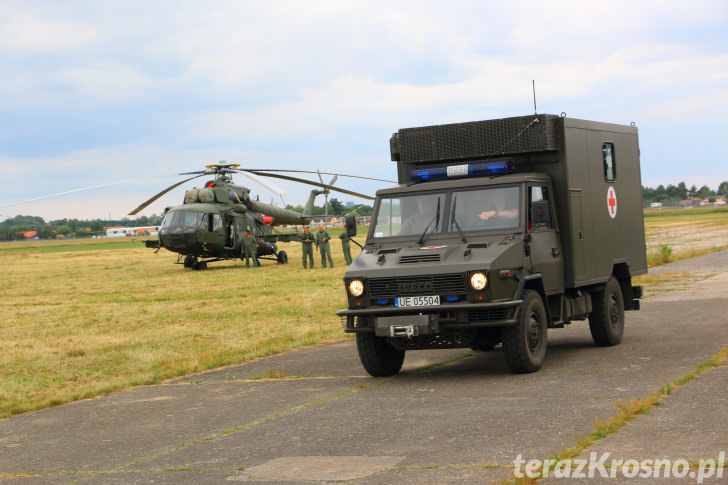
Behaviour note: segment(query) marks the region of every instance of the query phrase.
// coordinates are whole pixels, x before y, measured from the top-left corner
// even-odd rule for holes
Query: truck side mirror
[[[354,216],[345,216],[345,230],[347,234],[350,238],[356,236],[357,232],[356,217]]]
[[[548,200],[541,200],[532,202],[531,211],[531,220],[534,228],[538,225],[543,225],[547,227],[551,227],[551,215]]]

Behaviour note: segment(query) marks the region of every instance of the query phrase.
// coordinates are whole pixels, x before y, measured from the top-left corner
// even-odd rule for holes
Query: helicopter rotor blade
[[[86,187],[75,189],[53,194],[38,197],[21,201],[11,203],[0,206],[0,208],[4,208],[12,206],[45,199],[69,194],[113,185],[127,183],[136,181],[141,179],[128,179],[130,180],[119,181]]]
[[[335,187],[330,185],[301,178],[278,174],[268,173],[259,173],[259,170],[247,170],[245,171],[257,174],[255,175],[278,178],[315,186],[334,191],[343,193],[368,200],[374,200],[374,197],[341,188]],[[315,172],[306,172],[309,173],[317,173]],[[304,172],[303,170],[298,172]]]
[[[131,183],[167,177],[176,175],[174,174],[167,174],[165,175],[149,176],[145,177],[116,181],[85,187],[69,190],[62,192],[37,197],[4,205],[0,205],[0,208],[8,207],[36,201],[75,193],[121,184]]]
[[[264,180],[259,176],[251,172],[244,170],[236,170],[236,173],[240,173],[245,176],[249,178],[263,187],[275,194],[280,196],[289,194],[288,192],[278,187],[271,183],[269,183]]]
[[[165,189],[143,203],[131,212],[130,211],[129,215],[135,215],[142,210],[162,196],[173,189],[189,181],[202,176],[206,174],[197,172],[199,173],[193,177],[188,178],[169,187]]]
[[[244,170],[257,173],[260,175],[268,175],[258,172],[276,172],[299,173],[305,173],[327,175],[331,175],[368,180],[384,182],[395,184],[397,184],[397,181],[354,175],[336,173],[305,170],[277,169],[246,169]]]

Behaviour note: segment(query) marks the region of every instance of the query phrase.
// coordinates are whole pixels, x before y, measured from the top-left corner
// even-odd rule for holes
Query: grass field
[[[123,239],[6,243],[0,245],[0,263],[4,271],[0,300],[3,310],[0,333],[0,418],[138,385],[156,383],[169,378],[241,362],[296,347],[346,338],[334,311],[347,305],[342,282],[345,266],[338,241],[331,242],[335,268],[322,269],[317,257],[315,270],[302,270],[300,262],[301,248],[299,243],[283,243],[279,247],[289,253],[289,265],[262,260],[263,267],[246,269],[240,261],[212,263],[207,271],[195,272],[174,264],[177,255],[163,250],[156,254],[139,240]],[[648,212],[645,217],[648,239],[670,228],[682,228],[691,233],[728,227],[728,211],[693,210]],[[669,258],[679,259],[682,253],[674,250]],[[666,236],[662,245],[677,245]]]
[[[645,212],[645,225],[648,261],[650,266],[695,256],[709,252],[728,248],[728,206],[710,207],[706,206],[687,209],[680,208],[670,209],[650,210]]]
[[[135,385],[145,384],[276,353],[294,347],[344,338],[341,325],[334,312],[346,305],[342,281],[345,266],[338,241],[331,242],[335,268],[322,269],[317,258],[315,270],[303,270],[300,263],[301,247],[297,242],[278,245],[290,254],[290,264],[282,265],[263,259],[261,268],[246,268],[240,260],[211,263],[207,271],[194,272],[174,263],[177,255],[163,250],[156,254],[140,241],[110,239],[69,242],[33,242],[0,244],[0,261],[4,274],[0,299],[4,313],[0,328],[0,418]]]

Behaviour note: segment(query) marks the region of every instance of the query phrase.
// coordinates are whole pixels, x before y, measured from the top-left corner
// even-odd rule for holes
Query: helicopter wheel
[[[280,264],[287,264],[288,260],[287,253],[284,251],[279,251],[277,254],[277,262]]]
[[[183,264],[185,268],[192,268],[195,266],[196,262],[194,257],[189,255],[184,258],[184,262]]]
[[[199,271],[202,270],[206,270],[207,268],[207,262],[203,261],[199,261],[194,267],[194,269]]]

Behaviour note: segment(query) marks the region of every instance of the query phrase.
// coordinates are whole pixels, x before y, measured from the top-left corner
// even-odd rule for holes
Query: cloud
[[[27,179],[39,195],[147,175],[163,175],[199,169],[203,164],[227,159],[247,166],[314,169],[394,177],[396,165],[389,160],[389,136],[399,128],[520,115],[534,111],[531,81],[535,80],[538,111],[625,124],[635,121],[640,129],[644,185],[664,176],[686,177],[691,173],[721,173],[721,147],[716,142],[728,127],[722,115],[727,105],[728,48],[728,4],[710,1],[612,2],[610,6],[578,1],[451,2],[427,1],[383,2],[290,1],[248,2],[213,0],[203,3],[170,1],[144,2],[24,1],[5,0],[0,7],[0,189],[4,201],[27,199]],[[100,206],[134,207],[167,184],[167,180],[97,191]],[[290,203],[304,203],[309,188],[284,184]],[[339,179],[370,193],[383,186]],[[162,205],[181,199],[175,190]],[[696,162],[687,168],[681,163],[687,156]],[[38,215],[51,212],[51,206],[43,204]]]

